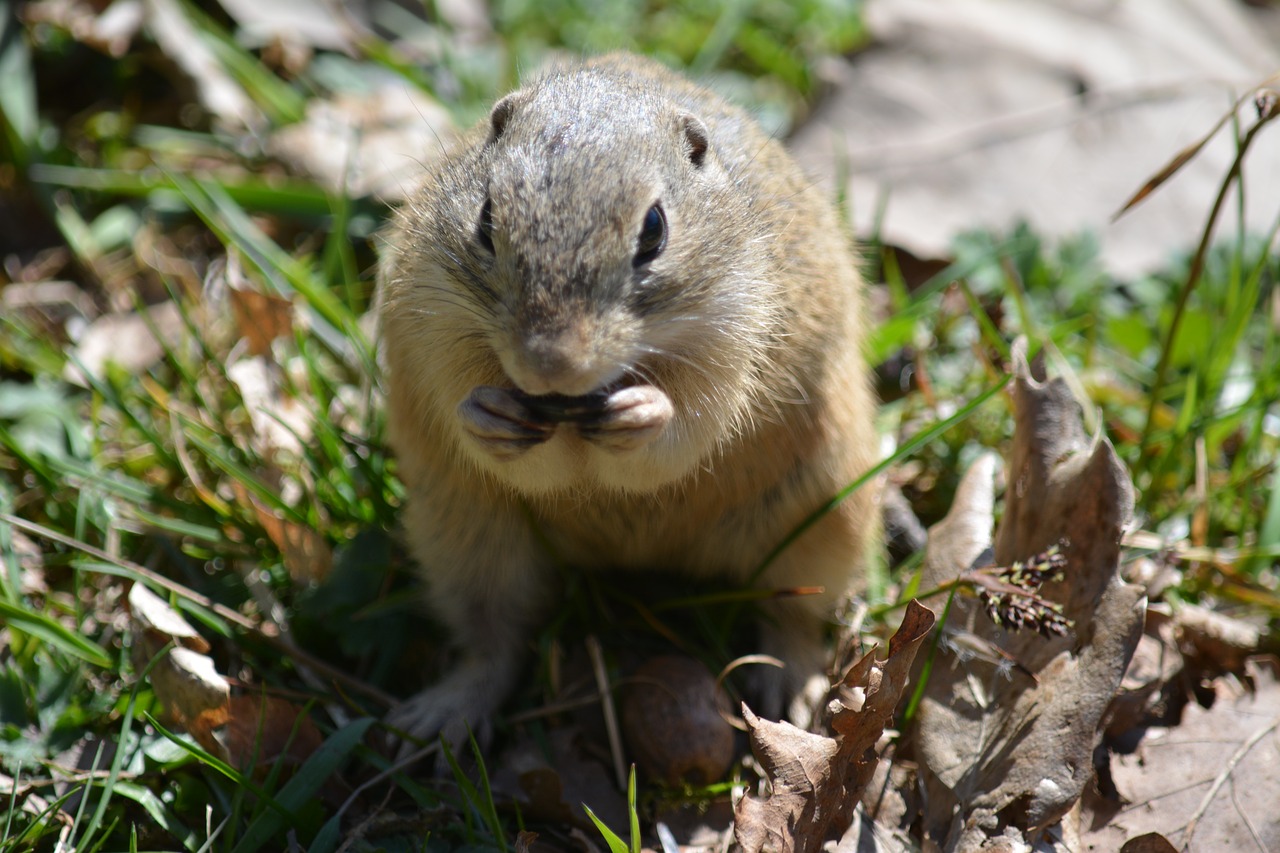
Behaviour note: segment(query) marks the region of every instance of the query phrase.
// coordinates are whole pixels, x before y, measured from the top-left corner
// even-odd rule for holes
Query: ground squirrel
[[[408,491],[403,527],[425,578],[430,609],[453,631],[462,659],[444,679],[402,705],[391,721],[413,735],[459,737],[465,724],[481,725],[514,686],[532,629],[556,599],[549,551],[583,570],[659,569],[743,585],[768,552],[805,517],[866,470],[876,455],[872,401],[860,346],[866,317],[855,260],[837,212],[777,143],[742,110],[647,59],[611,55],[553,69],[496,103],[489,116],[435,163],[389,227],[379,277],[393,447]],[[860,489],[774,560],[759,583],[771,586],[820,586],[826,593],[774,603],[761,629],[761,647],[788,663],[783,675],[766,678],[762,709],[780,711],[786,696],[813,692],[823,671],[821,627],[837,600],[857,584],[876,514],[870,489]]]

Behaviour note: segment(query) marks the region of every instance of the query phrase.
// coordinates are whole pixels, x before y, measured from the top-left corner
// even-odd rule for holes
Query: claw
[[[595,419],[581,421],[577,426],[583,438],[600,447],[617,453],[637,449],[651,442],[663,431],[675,413],[670,399],[662,390],[650,385],[636,385],[622,388],[608,397],[602,414]]]
[[[551,438],[556,424],[540,417],[526,405],[514,392],[491,386],[479,386],[458,406],[458,414],[466,430],[487,452],[501,460],[513,459]]]

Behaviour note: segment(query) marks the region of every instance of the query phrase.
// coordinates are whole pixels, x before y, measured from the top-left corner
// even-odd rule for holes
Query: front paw
[[[495,660],[488,665],[478,661],[471,661],[454,670],[441,682],[418,693],[393,710],[386,720],[389,727],[404,737],[397,752],[397,758],[402,759],[442,737],[456,754],[465,747],[472,735],[484,749],[491,737],[490,718],[510,688],[512,679],[509,661]],[[437,773],[447,768],[442,755],[438,755],[435,765]]]
[[[670,398],[662,391],[650,384],[625,387],[609,395],[599,416],[579,422],[578,428],[583,438],[597,446],[613,452],[623,452],[637,449],[650,443],[663,431],[675,414]]]
[[[489,386],[478,386],[458,407],[458,415],[466,431],[487,453],[502,461],[515,459],[533,447],[549,440],[556,425],[541,418],[525,404],[520,397],[505,389]]]

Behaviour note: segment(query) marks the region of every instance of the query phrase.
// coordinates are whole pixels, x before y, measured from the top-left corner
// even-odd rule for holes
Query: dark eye
[[[633,261],[633,267],[640,267],[654,260],[664,250],[667,233],[667,224],[664,212],[659,204],[655,204],[647,211],[637,243],[637,248]]]
[[[477,231],[477,237],[481,245],[491,254],[495,252],[492,236],[493,227],[491,199],[486,198],[480,212],[479,221]]]

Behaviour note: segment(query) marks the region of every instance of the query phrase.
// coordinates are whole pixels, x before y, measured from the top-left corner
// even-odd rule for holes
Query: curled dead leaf
[[[1115,694],[1141,633],[1146,602],[1141,588],[1123,583],[1119,571],[1120,539],[1133,511],[1133,490],[1127,472],[1107,440],[1085,434],[1076,402],[1063,379],[1046,381],[1042,363],[1028,364],[1025,339],[1014,344],[1015,435],[1009,459],[1004,515],[995,537],[994,562],[1005,567],[1064,542],[1064,579],[1046,583],[1038,594],[1059,605],[1073,627],[1062,636],[1002,630],[991,623],[972,598],[956,597],[946,630],[950,637],[965,636],[994,650],[994,655],[971,655],[972,644],[940,644],[912,734],[927,792],[925,832],[944,849],[974,850],[1012,830],[1029,838],[1067,813],[1093,776],[1092,754],[1103,714]],[[982,515],[989,531],[993,491],[989,462],[968,473],[951,514],[932,531],[922,585],[929,589],[952,580],[970,568],[963,560],[983,551]]]
[[[175,609],[140,583],[134,583],[128,592],[127,603],[133,634],[132,650],[135,668],[146,672],[157,697],[177,724],[191,733],[204,748],[221,757],[226,754],[211,732],[227,721],[230,686],[207,653],[211,647]]]
[[[171,650],[157,661],[150,671],[150,680],[157,697],[173,717],[196,738],[201,745],[218,755],[224,755],[217,743],[204,735],[227,721],[230,684],[217,670],[213,660],[209,656],[181,647]]]
[[[170,640],[198,652],[208,652],[210,648],[208,643],[185,619],[180,613],[141,583],[133,583],[128,593],[127,606],[135,631],[144,631],[155,636],[158,643],[151,650],[152,654]]]
[[[735,836],[744,851],[817,851],[829,838],[838,837],[849,824],[854,810],[877,765],[876,745],[885,730],[902,695],[918,648],[935,623],[934,613],[913,601],[908,607],[902,623],[890,641],[886,659],[877,659],[874,649],[849,666],[829,694],[825,712],[833,735],[807,733],[788,723],[763,720],[742,705],[753,752],[769,779],[771,790],[767,797],[744,796],[735,807]]]

